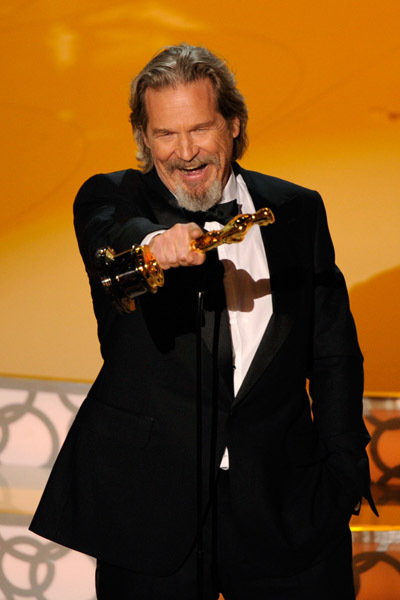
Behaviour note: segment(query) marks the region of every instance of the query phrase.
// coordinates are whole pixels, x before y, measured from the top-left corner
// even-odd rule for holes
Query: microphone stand
[[[202,475],[203,469],[203,459],[202,455],[203,451],[202,428],[203,413],[202,398],[202,341],[201,332],[203,312],[204,296],[204,291],[197,291],[197,315],[196,338],[196,432],[197,448],[196,461],[196,505],[197,513],[196,517],[197,521],[197,533],[196,537],[197,541],[197,600],[203,600],[204,594],[204,562],[202,504],[203,506],[203,488],[202,490],[203,479]]]
[[[198,287],[197,299],[195,333],[196,339],[196,453],[196,524],[197,600],[204,600],[205,587],[204,582],[204,528],[203,505],[204,501],[203,486],[204,461],[203,456],[204,443],[203,438],[203,375],[202,352],[203,337],[202,332],[204,323],[206,331],[206,335],[211,343],[212,361],[211,421],[210,426],[210,461],[208,467],[208,480],[211,503],[209,507],[211,523],[211,568],[215,567],[213,561],[216,556],[216,497],[213,488],[215,481],[218,408],[219,366],[219,349],[221,342],[221,326],[222,308],[215,306],[215,313],[211,332],[207,326],[207,320],[203,323],[204,313],[205,290],[208,289],[205,276]],[[216,273],[213,273],[213,282],[215,283]],[[225,362],[227,357],[222,357]]]
[[[204,314],[205,281],[202,290],[197,290],[196,335],[196,538],[197,600],[204,600],[205,587],[204,582],[204,533],[203,528],[204,524],[203,513],[203,469],[204,465],[203,456],[203,394],[202,333]],[[210,442],[209,485],[210,494],[212,495],[215,474],[216,456],[217,417],[218,382],[219,373],[218,360],[218,351],[220,340],[221,313],[217,312],[213,326],[212,341],[213,372],[212,379],[212,408],[211,419]],[[215,497],[209,506],[211,522],[211,561],[216,553],[215,541],[216,531],[216,513]]]

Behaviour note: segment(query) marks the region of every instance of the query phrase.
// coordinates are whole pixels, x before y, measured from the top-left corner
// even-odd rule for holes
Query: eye
[[[161,130],[156,132],[154,137],[158,139],[166,139],[170,138],[173,134],[173,132],[171,131],[165,130]]]

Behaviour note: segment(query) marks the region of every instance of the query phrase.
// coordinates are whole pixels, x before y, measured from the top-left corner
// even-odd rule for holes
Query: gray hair
[[[227,66],[225,61],[214,54],[204,47],[191,46],[185,43],[166,47],[151,60],[134,79],[131,84],[130,106],[131,110],[130,119],[135,139],[138,147],[137,158],[143,172],[147,172],[153,167],[153,160],[150,149],[145,145],[144,136],[148,123],[148,118],[145,101],[145,93],[148,88],[157,90],[167,87],[173,87],[181,83],[185,84],[203,79],[209,78],[215,90],[217,107],[220,113],[230,125],[234,118],[238,116],[240,123],[240,131],[234,142],[232,159],[237,160],[243,155],[248,145],[247,128],[248,112],[244,98],[236,86],[236,80],[234,75]]]

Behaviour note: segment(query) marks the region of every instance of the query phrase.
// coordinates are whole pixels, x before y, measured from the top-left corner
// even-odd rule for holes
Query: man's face
[[[205,210],[219,201],[230,173],[233,144],[233,139],[239,135],[240,123],[237,117],[228,123],[217,110],[215,94],[211,81],[207,78],[187,84],[179,84],[175,87],[162,88],[161,90],[147,89],[145,99],[148,117],[148,124],[144,136],[145,142],[151,152],[157,172],[163,182],[177,197],[179,204],[190,210]]]

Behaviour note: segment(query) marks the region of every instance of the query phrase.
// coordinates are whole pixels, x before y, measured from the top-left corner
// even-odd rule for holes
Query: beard
[[[193,212],[201,211],[205,211],[218,203],[222,196],[223,190],[221,181],[216,180],[205,190],[184,190],[181,186],[177,186],[175,192],[177,201],[179,206]]]
[[[189,211],[195,212],[207,210],[219,202],[222,197],[223,189],[222,183],[216,179],[205,189],[200,185],[198,189],[194,186],[192,189],[177,185],[175,191],[175,195],[179,206]],[[170,161],[166,166],[171,175],[175,169],[189,169],[200,168],[208,164],[214,164],[219,168],[220,164],[219,157],[209,156],[204,158],[198,158],[188,162],[177,160]]]

